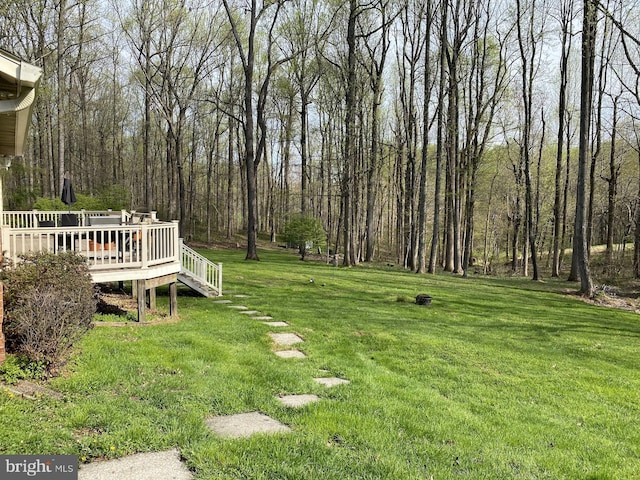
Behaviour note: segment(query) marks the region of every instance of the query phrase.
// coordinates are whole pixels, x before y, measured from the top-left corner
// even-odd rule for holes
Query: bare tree
[[[360,9],[357,0],[349,0],[349,12],[347,34],[348,55],[347,64],[347,75],[345,105],[345,126],[346,132],[344,146],[345,165],[343,171],[341,182],[342,220],[344,251],[343,265],[350,266],[356,263],[353,244],[352,193],[352,180],[354,176],[356,159],[356,104],[357,100],[356,93],[356,51],[357,45],[356,30],[357,18],[360,13]]]
[[[429,273],[435,273],[437,261],[437,255],[440,242],[440,220],[441,200],[442,166],[444,158],[445,126],[445,103],[446,81],[446,72],[447,60],[446,53],[448,46],[447,28],[448,22],[448,2],[442,2],[440,11],[439,54],[438,103],[436,117],[436,164],[434,194],[433,227],[428,270]]]
[[[567,113],[566,111],[568,78],[569,74],[568,64],[572,43],[573,8],[574,2],[570,0],[563,0],[560,6],[559,18],[561,33],[560,68],[560,81],[558,115],[558,125],[555,182],[555,191],[553,217],[553,248],[552,277],[558,277],[560,272],[560,245],[562,224],[561,220],[562,204],[562,180],[564,143]],[[567,143],[567,156],[571,145]]]
[[[467,276],[471,260],[474,235],[474,219],[478,170],[487,147],[494,124],[494,118],[496,110],[503,97],[509,79],[506,60],[511,30],[501,33],[498,21],[494,31],[490,32],[495,5],[491,0],[486,0],[478,3],[475,11],[474,38],[483,37],[485,42],[474,42],[468,82],[468,88],[466,140],[463,154],[466,158],[467,172],[466,203],[466,224],[462,265],[464,276]]]
[[[284,0],[280,0],[276,2],[264,2],[259,5],[257,0],[251,0],[249,9],[244,9],[248,17],[247,38],[243,39],[242,34],[245,30],[240,28],[238,24],[238,18],[230,6],[228,0],[223,0],[224,5],[242,64],[244,75],[244,162],[246,170],[247,222],[247,260],[259,260],[257,249],[258,211],[258,169],[266,143],[266,126],[265,111],[268,90],[272,74],[278,66],[288,60],[288,58],[274,60],[272,56],[274,42],[273,35]],[[263,17],[267,17],[268,12],[271,7],[276,10],[269,19],[266,52],[267,65],[266,72],[258,89],[259,93],[255,111],[253,96],[257,39],[256,38],[258,24]],[[256,146],[256,137],[255,132],[256,124],[260,130],[260,136]]]
[[[607,7],[600,2],[596,2],[597,8],[610,20],[620,33],[620,38],[625,58],[631,74],[628,78],[621,72],[616,72],[617,78],[629,94],[637,106],[640,106],[640,39],[632,34],[625,26],[624,12],[621,8],[618,19]],[[633,268],[635,278],[640,278],[640,181],[639,179],[636,201],[634,224],[635,222],[634,243]],[[635,138],[635,144],[634,148],[638,154],[638,166],[640,169],[640,138],[637,125],[638,115],[629,114],[632,120],[633,130]],[[630,6],[628,17],[634,6]],[[632,17],[629,20],[634,23],[636,19]]]
[[[322,74],[322,52],[328,30],[322,4],[317,0],[296,0],[290,10],[291,16],[287,20],[283,28],[285,37],[288,44],[287,49],[291,59],[289,71],[285,72],[285,76],[293,80],[300,99],[300,131],[301,189],[300,210],[303,216],[307,214],[307,209],[309,201],[309,185],[311,178],[309,163],[310,159],[309,150],[309,107],[314,90]]]
[[[423,111],[422,122],[423,126],[422,139],[422,144],[419,187],[418,210],[418,250],[417,254],[418,262],[416,269],[417,273],[425,273],[427,268],[426,259],[427,240],[426,235],[427,185],[428,152],[429,146],[429,132],[431,125],[430,111],[429,107],[432,88],[431,65],[431,44],[432,30],[434,19],[434,15],[432,2],[427,2],[425,17],[424,67],[425,71],[423,87]]]
[[[609,175],[605,180],[608,185],[607,225],[606,248],[606,265],[610,268],[613,262],[614,223],[616,216],[616,210],[618,187],[620,172],[622,166],[618,159],[617,144],[619,113],[619,105],[621,92],[613,98],[613,109],[611,123],[611,136],[609,154]]]
[[[376,241],[376,236],[375,214],[377,202],[379,168],[381,119],[380,114],[382,100],[383,76],[387,55],[390,47],[389,34],[392,19],[388,12],[389,2],[385,0],[381,0],[376,3],[375,11],[379,16],[379,27],[380,34],[376,36],[366,35],[365,47],[368,55],[368,61],[363,62],[369,78],[369,85],[372,91],[371,130],[371,145],[367,170],[366,231],[366,244],[365,261],[369,262],[373,260]],[[375,42],[372,46],[371,41]]]
[[[61,193],[65,173],[67,169],[66,160],[66,134],[65,130],[66,124],[66,112],[65,108],[67,101],[65,94],[66,90],[66,70],[64,60],[64,53],[66,49],[65,32],[66,28],[66,20],[68,15],[67,8],[67,0],[59,0],[57,4],[57,28],[56,32],[57,72],[57,143],[58,165],[58,178],[56,194]]]
[[[522,84],[522,103],[523,107],[522,136],[520,144],[520,155],[524,168],[525,190],[525,201],[526,229],[533,270],[533,280],[539,280],[539,273],[537,261],[537,251],[536,247],[537,225],[534,221],[534,202],[533,195],[531,165],[533,111],[534,82],[539,60],[537,50],[540,40],[540,32],[544,30],[544,19],[540,25],[536,25],[536,13],[542,10],[543,19],[546,6],[543,1],[542,5],[537,5],[536,0],[529,3],[523,8],[521,0],[516,0],[516,16],[517,36],[520,53]],[[526,264],[528,260],[526,253],[522,261]]]
[[[597,12],[594,0],[585,0],[583,6],[582,54],[581,71],[581,94],[579,148],[578,171],[575,220],[574,229],[574,253],[573,260],[576,264],[581,286],[580,291],[584,296],[593,296],[593,286],[589,266],[589,258],[587,232],[587,169],[589,150],[589,140],[593,92],[595,43],[597,27]]]
[[[152,40],[158,29],[162,28],[159,22],[159,4],[145,0],[134,0],[130,14],[131,22],[119,11],[119,2],[114,2],[114,7],[120,18],[120,22],[128,40],[133,49],[140,73],[140,83],[143,87],[144,103],[142,150],[144,178],[144,204],[146,209],[150,210],[154,208],[152,164],[151,153],[151,134],[152,124],[153,78],[152,57],[157,53],[152,51]]]

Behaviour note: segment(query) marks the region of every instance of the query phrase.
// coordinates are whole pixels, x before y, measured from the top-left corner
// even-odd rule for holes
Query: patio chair
[[[87,218],[87,225],[93,227],[102,227],[105,229],[89,232],[89,250],[93,258],[121,258],[122,252],[116,251],[116,247],[120,250],[123,248],[122,240],[118,231],[115,227],[121,226],[122,222],[120,216],[110,215],[105,216],[92,216]]]

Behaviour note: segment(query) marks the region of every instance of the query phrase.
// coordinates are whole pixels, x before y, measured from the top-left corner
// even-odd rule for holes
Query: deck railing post
[[[10,232],[11,226],[5,226],[1,228],[1,244],[4,251],[7,251],[9,258],[13,261],[15,261],[13,249],[11,248],[10,241]]]
[[[141,256],[142,268],[144,269],[148,268],[148,248],[150,239],[149,236],[149,230],[147,224],[142,224],[141,227]]]
[[[174,249],[173,254],[174,259],[179,262],[181,261],[180,256],[181,256],[180,251],[180,247],[179,243],[180,239],[179,234],[179,220],[172,220],[173,228],[172,248]]]

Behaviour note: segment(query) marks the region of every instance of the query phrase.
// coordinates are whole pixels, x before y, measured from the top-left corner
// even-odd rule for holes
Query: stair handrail
[[[186,274],[196,279],[216,292],[218,296],[222,296],[222,263],[214,263],[186,245],[181,237],[179,240],[180,246],[180,255],[181,273]]]

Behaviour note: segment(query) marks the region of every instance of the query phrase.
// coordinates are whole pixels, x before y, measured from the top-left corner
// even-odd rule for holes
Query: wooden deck
[[[3,212],[4,222],[2,243],[5,256],[15,262],[19,261],[19,256],[28,252],[45,251],[51,252],[74,251],[86,257],[94,283],[147,279],[180,273],[180,259],[178,225],[174,222],[160,222],[153,216],[132,216],[127,212],[34,212]],[[69,219],[64,215],[74,215],[78,226],[62,226],[62,219]]]
[[[175,298],[176,292],[175,285],[180,276],[186,285],[201,285],[200,293],[222,295],[222,282],[221,265],[214,264],[200,256],[197,266],[193,260],[198,255],[183,244],[180,238],[177,222],[166,222],[158,221],[155,214],[138,214],[134,212],[88,211],[34,211],[6,211],[2,213],[2,248],[5,257],[14,263],[20,261],[20,254],[43,251],[52,252],[73,251],[87,258],[90,272],[94,283],[102,283],[118,281],[132,281],[138,298],[149,296],[151,304],[155,297],[153,289],[161,285],[170,285],[172,315],[177,307]],[[144,317],[144,305],[139,301],[139,318]]]

